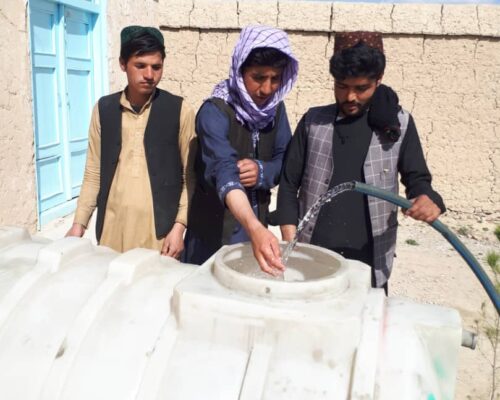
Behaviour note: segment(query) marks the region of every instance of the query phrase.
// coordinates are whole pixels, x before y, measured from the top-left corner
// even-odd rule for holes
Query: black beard
[[[359,110],[356,114],[345,114],[343,111],[343,106],[347,104],[354,104],[351,102],[344,102],[339,104],[339,110],[343,113],[345,117],[359,117],[359,116],[364,114],[367,110],[369,108],[370,102],[368,102],[363,105],[361,103],[355,102],[353,103],[358,106]]]

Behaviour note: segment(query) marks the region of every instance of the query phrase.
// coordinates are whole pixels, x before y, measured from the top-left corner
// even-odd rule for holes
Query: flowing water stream
[[[283,264],[287,267],[287,262],[289,257],[293,250],[298,240],[300,234],[306,226],[310,220],[316,216],[319,212],[322,206],[327,203],[333,198],[339,194],[347,191],[354,190],[355,186],[355,182],[346,182],[335,186],[320,196],[316,202],[311,206],[297,226],[297,230],[295,235],[292,241],[288,243],[288,244],[283,252],[282,259]],[[284,279],[287,280],[286,273],[286,269]]]

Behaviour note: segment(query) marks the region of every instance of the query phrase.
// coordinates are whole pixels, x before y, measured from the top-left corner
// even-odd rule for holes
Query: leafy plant
[[[500,274],[500,262],[499,264],[500,258],[500,254],[493,251],[491,251],[487,253],[487,255],[486,259],[488,264],[491,268],[493,271],[495,275]]]
[[[500,225],[497,225],[495,229],[494,233],[497,239],[500,241]]]
[[[419,244],[416,240],[412,239],[407,239],[405,242],[406,244],[414,246],[418,246]]]
[[[492,377],[491,377],[490,400],[498,399],[498,372],[500,368],[497,364],[497,357],[499,350],[500,328],[500,317],[496,312],[494,319],[488,318],[486,311],[486,305],[484,301],[481,305],[481,319],[475,321],[478,333],[482,331],[491,347],[493,353],[491,358],[489,361],[491,368]],[[493,251],[489,251],[486,256],[486,261],[493,273],[493,279],[497,292],[500,288],[500,254]]]

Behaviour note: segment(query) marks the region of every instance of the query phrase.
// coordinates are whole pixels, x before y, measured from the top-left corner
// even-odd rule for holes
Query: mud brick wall
[[[386,56],[388,61],[384,81],[398,92],[403,106],[414,115],[428,163],[434,176],[434,185],[443,196],[449,209],[446,219],[449,223],[483,222],[492,225],[500,221],[500,16],[500,7],[495,5],[377,4],[362,4],[301,1],[159,0],[160,13],[158,22],[164,34],[168,53],[162,86],[185,97],[193,106],[198,107],[216,82],[227,77],[232,49],[243,26],[257,23],[277,26],[288,32],[294,51],[300,62],[300,73],[297,85],[285,101],[293,127],[310,106],[333,102],[333,82],[328,72],[328,62],[333,50],[334,33],[339,31],[374,30],[383,32]]]
[[[334,33],[339,31],[376,30],[384,33],[388,64],[384,81],[399,93],[402,105],[413,113],[434,179],[434,183],[445,199],[449,209],[445,222],[463,223],[470,221],[493,225],[500,220],[500,36],[500,5],[368,4],[275,0],[148,0],[137,2],[130,0],[107,0],[108,79],[110,92],[122,89],[127,81],[118,64],[120,30],[129,23],[156,26],[162,30],[166,41],[167,53],[165,73],[160,86],[183,96],[195,108],[210,94],[215,83],[227,77],[231,53],[242,26],[250,24],[268,24],[285,29],[289,34],[293,49],[300,62],[299,80],[285,102],[293,128],[308,107],[333,102],[333,82],[328,72],[328,61],[332,53]],[[0,32],[5,39],[0,45],[4,57],[0,67],[0,78],[3,91],[0,101],[0,225],[23,225],[34,229],[36,225],[36,200],[31,79],[26,1],[16,0],[0,4]]]

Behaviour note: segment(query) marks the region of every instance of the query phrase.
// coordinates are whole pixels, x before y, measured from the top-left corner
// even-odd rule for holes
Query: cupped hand
[[[274,276],[278,276],[282,274],[285,268],[281,260],[281,251],[278,239],[267,229],[261,224],[257,228],[250,233],[251,242],[254,255],[262,271],[270,274]]]

